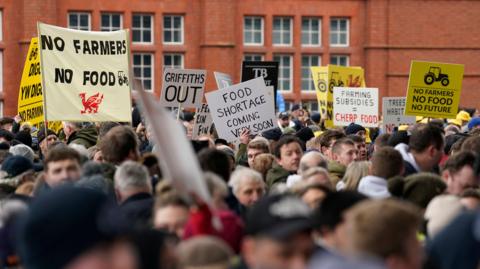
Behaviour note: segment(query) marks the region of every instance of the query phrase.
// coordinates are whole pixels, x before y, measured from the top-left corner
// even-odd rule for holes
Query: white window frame
[[[333,47],[349,47],[350,36],[349,31],[350,33],[350,18],[344,17],[333,17],[331,18],[330,19],[330,27],[329,31],[330,31],[329,37],[330,41],[330,46]],[[337,21],[346,20],[346,44],[332,44],[332,38],[331,40],[332,30],[332,21],[335,20],[339,20]],[[339,37],[342,33],[341,29],[336,31],[338,32],[334,33]]]
[[[341,54],[331,54],[330,57],[330,64],[334,64],[332,62],[332,58],[335,57],[346,57],[346,65],[344,66],[350,66],[350,57],[349,55]],[[338,65],[338,61],[337,59],[337,64],[335,65]]]
[[[302,17],[301,28],[301,35],[300,39],[302,48],[303,47],[321,47],[322,45],[322,18],[320,17]],[[313,20],[317,20],[319,29],[318,30],[318,44],[313,44],[311,43],[312,39],[312,34],[315,33],[312,29],[312,27],[311,23]],[[304,19],[309,21],[309,28],[307,31],[307,33],[309,37],[309,44],[304,44],[303,41],[303,33],[304,35],[303,23]]]
[[[133,73],[134,79],[139,79],[141,82],[143,87],[144,83],[143,70],[145,65],[143,63],[143,56],[146,55],[150,55],[151,57],[151,89],[145,89],[145,90],[154,92],[155,84],[155,54],[153,53],[141,52],[132,53],[132,67],[132,68],[139,67],[141,68],[141,78],[135,77],[134,71]],[[141,55],[141,64],[136,66],[133,57],[136,55]]]
[[[91,31],[91,13],[89,12],[81,12],[71,11],[73,12],[68,12],[67,15],[68,28],[71,29],[89,31]],[[88,17],[88,28],[87,30],[83,29],[79,29],[78,27],[80,26],[80,15],[87,15]],[[73,15],[74,13],[77,17],[77,21],[78,19],[79,25],[75,27],[77,28],[73,28],[72,29],[72,25],[70,23],[70,15]]]
[[[293,55],[289,54],[274,54],[273,58],[275,62],[275,57],[280,57],[279,66],[279,71],[278,69],[279,74],[278,78],[279,90],[283,92],[293,92],[294,83],[293,72]],[[290,59],[290,63],[289,67],[290,71],[289,78],[288,78],[290,82],[290,89],[286,90],[280,88],[283,88],[279,86],[282,86],[282,81],[287,80],[284,78],[280,76],[283,76],[283,71],[282,66],[283,57],[289,57]]]
[[[313,92],[315,91],[315,87],[313,84],[313,79],[312,79],[310,67],[312,66],[312,57],[318,57],[318,65],[321,65],[322,59],[321,55],[315,54],[304,54],[302,55],[301,56],[301,91],[304,92]],[[304,69],[303,62],[303,58],[305,57],[309,57],[309,63],[308,70],[309,74],[308,79],[309,83],[307,84],[313,88],[310,89],[304,89],[303,87],[303,83],[305,79],[303,76],[303,67]]]
[[[264,44],[264,30],[265,26],[264,21],[264,17],[260,16],[244,16],[243,21],[243,30],[242,34],[243,36],[243,44],[246,46],[263,46]],[[260,34],[261,32],[261,41],[260,43],[250,42],[246,42],[245,37],[245,30],[246,32],[245,25],[246,19],[260,19],[261,25]],[[253,33],[254,33],[259,30],[257,30],[253,29],[248,31],[253,31]],[[253,27],[254,23],[252,23],[252,25]]]
[[[184,54],[180,53],[164,53],[163,56],[163,64],[165,68],[178,68],[183,69],[184,67]],[[171,66],[167,66],[165,63],[165,57],[168,56],[172,57],[176,56],[180,56],[181,61],[181,65],[179,67]],[[174,62],[173,60],[172,62]]]
[[[152,14],[144,13],[132,13],[132,43],[135,44],[154,44],[154,17]],[[146,16],[150,17],[151,24],[150,39],[151,40],[150,42],[138,41],[134,41],[133,38],[133,31],[136,30],[140,30],[143,34],[143,30],[149,29],[143,27],[143,17],[145,17]],[[139,28],[133,26],[133,18],[135,15],[142,16],[142,19]],[[141,35],[142,38],[142,34]]]
[[[117,29],[111,29],[113,28],[112,24],[113,24],[112,16],[115,15],[121,16],[120,17],[120,25],[118,30],[124,29],[123,28],[123,15],[122,13],[108,12],[103,12],[105,13],[101,13],[100,20],[100,31],[109,32],[113,31],[117,31]],[[109,16],[109,20],[110,26],[109,24],[108,28],[103,26],[102,23],[102,16],[103,16],[105,15]],[[107,30],[104,30],[105,29]]]
[[[165,14],[163,16],[163,29],[162,36],[163,44],[172,45],[170,44],[176,45],[180,45],[184,44],[184,17],[183,15]],[[173,32],[177,30],[176,28],[173,28],[173,22],[175,17],[180,17],[180,42],[174,42],[176,41],[170,42],[165,41],[165,31],[167,30],[165,26],[165,19],[166,17],[170,17],[172,21],[172,28],[167,29],[170,30],[172,34],[172,41],[173,39]]]
[[[284,16],[276,16],[273,18],[272,29],[272,45],[277,47],[281,47],[292,46],[293,42],[293,19],[292,17]],[[289,20],[289,30],[290,42],[288,43],[274,43],[274,36],[276,31],[274,30],[274,26],[276,18],[277,19],[279,19],[281,23],[280,24],[280,30],[276,30],[279,32],[280,36],[280,41],[283,41],[283,35],[285,31],[283,28],[283,23],[285,19]]]
[[[244,53],[243,61],[244,61],[248,60],[245,58],[249,57],[253,57],[251,58],[255,57],[260,56],[260,61],[264,61],[264,54],[263,54],[247,53],[245,55]],[[257,61],[256,59],[255,61]]]

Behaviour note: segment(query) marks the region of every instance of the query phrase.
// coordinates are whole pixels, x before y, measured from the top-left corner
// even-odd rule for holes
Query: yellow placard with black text
[[[420,116],[438,118],[455,118],[458,110],[462,86],[462,82],[464,71],[464,65],[458,64],[453,64],[430,62],[416,61],[412,61],[410,71],[407,94],[407,98],[405,110],[405,115]]]

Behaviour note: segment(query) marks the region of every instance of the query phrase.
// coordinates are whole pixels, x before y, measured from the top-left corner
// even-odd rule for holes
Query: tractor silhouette
[[[125,84],[128,86],[129,81],[128,80],[127,75],[126,77],[123,71],[118,71],[118,78],[119,84],[121,87],[124,83]]]
[[[322,92],[322,93],[326,91],[327,89],[326,81],[323,79],[319,78],[318,81],[318,85],[317,85],[320,92]],[[320,73],[318,76],[320,77]]]
[[[332,77],[329,84],[329,89],[332,94],[333,92],[333,88],[336,87],[340,87],[344,86],[344,84],[340,77],[338,72],[332,72]]]
[[[426,75],[425,73],[424,80],[425,84],[430,85],[434,82],[437,81],[437,82],[440,81],[440,83],[444,86],[448,86],[449,82],[448,75],[446,74],[441,73],[441,71],[440,67],[430,67],[429,71]]]

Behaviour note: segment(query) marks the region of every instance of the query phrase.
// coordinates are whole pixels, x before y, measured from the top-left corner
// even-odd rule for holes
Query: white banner
[[[184,108],[196,108],[201,106],[204,92],[204,87],[206,79],[206,70],[182,69],[165,68],[163,74],[162,89],[160,99],[160,105],[167,107],[175,107],[180,106]]]
[[[415,124],[416,120],[415,116],[408,116],[404,115],[404,111],[406,102],[406,97],[382,97],[382,107],[383,125],[384,131],[392,132],[394,127],[405,124],[409,125],[411,124]]]
[[[358,88],[336,87],[333,90],[333,106],[334,126],[347,126],[352,122],[360,125],[364,127],[378,127],[379,120],[378,111],[378,88]]]
[[[38,30],[41,59],[41,70],[44,91],[45,119],[51,121],[57,120],[72,121],[112,121],[131,122],[131,107],[129,65],[130,52],[129,47],[129,35],[127,30],[123,30],[111,32],[96,32],[75,30],[39,23]]]
[[[195,140],[204,135],[208,135],[210,134],[212,130],[213,120],[211,116],[210,111],[208,104],[202,104],[202,105],[199,109],[198,107],[195,116],[195,120],[194,127],[192,133],[192,139]]]
[[[233,85],[231,76],[227,74],[219,72],[214,72],[214,74],[216,82],[218,89],[222,89]]]
[[[274,93],[272,89],[266,87],[263,78],[260,77],[216,91],[210,92],[205,95],[208,103],[215,126],[220,138],[226,139],[228,141],[234,141],[238,139],[243,129],[249,129],[251,134],[256,134],[276,127],[276,120],[274,108]]]

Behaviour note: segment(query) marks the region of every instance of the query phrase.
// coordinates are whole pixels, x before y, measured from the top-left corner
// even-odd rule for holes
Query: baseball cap
[[[265,236],[277,240],[285,240],[298,233],[310,230],[312,228],[311,213],[310,208],[297,197],[290,194],[281,194],[279,195],[274,195],[262,198],[248,213],[246,219],[246,227],[245,231],[247,235],[254,236]]]
[[[288,119],[289,117],[289,113],[287,112],[281,112],[278,114],[278,118],[281,119]]]

